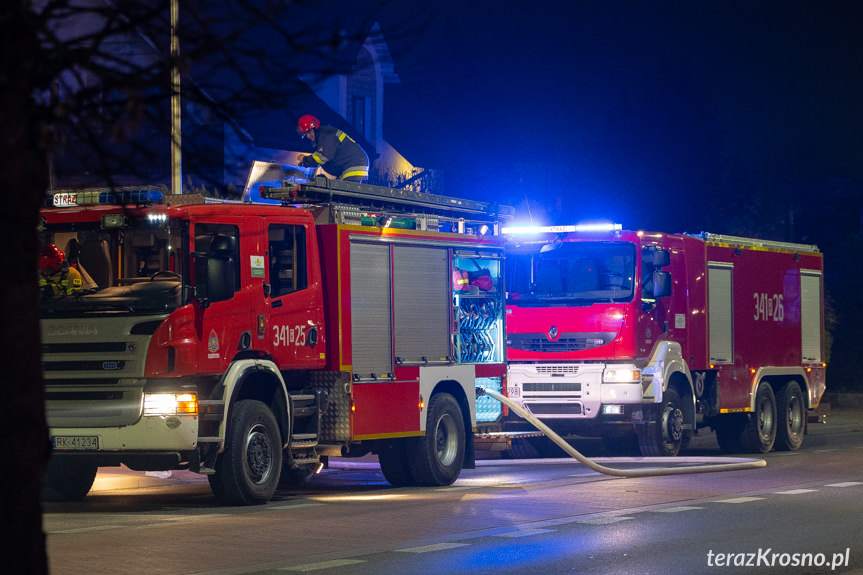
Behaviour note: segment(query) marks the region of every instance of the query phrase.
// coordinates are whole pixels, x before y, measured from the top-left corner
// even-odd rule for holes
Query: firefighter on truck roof
[[[368,178],[369,160],[367,155],[360,145],[344,132],[331,126],[321,126],[319,121],[316,117],[309,115],[303,115],[298,119],[297,132],[301,137],[306,138],[313,144],[315,151],[309,155],[298,155],[299,165],[306,167],[314,167],[321,166],[325,171],[341,180],[360,182],[364,181]]]
[[[81,274],[74,267],[70,267],[66,261],[63,251],[53,244],[40,246],[38,265],[40,277],[39,284],[43,297],[48,298],[64,296],[74,293],[82,288]]]

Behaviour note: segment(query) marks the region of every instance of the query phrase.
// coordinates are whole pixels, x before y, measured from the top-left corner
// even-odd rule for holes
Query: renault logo
[[[547,333],[548,339],[552,341],[556,339],[557,339],[558,335],[559,335],[558,328],[555,326],[551,326],[551,327]]]

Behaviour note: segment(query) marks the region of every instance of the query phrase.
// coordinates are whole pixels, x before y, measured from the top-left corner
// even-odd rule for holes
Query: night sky
[[[710,225],[714,233],[740,232],[716,228],[718,208],[734,205],[763,223],[761,234],[787,240],[787,222],[777,224],[793,209],[799,222],[811,192],[827,182],[859,182],[863,168],[863,2],[810,1],[636,2],[631,1],[509,2],[436,0],[410,20],[402,2],[381,19],[402,83],[386,91],[384,136],[415,165],[444,171],[446,193],[514,204],[524,218],[528,213],[540,224],[599,218],[614,220],[629,228],[698,232]],[[818,240],[810,229],[805,240]]]

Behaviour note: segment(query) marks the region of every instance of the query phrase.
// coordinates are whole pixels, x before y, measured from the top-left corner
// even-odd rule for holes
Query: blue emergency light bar
[[[557,233],[580,232],[609,232],[622,230],[621,224],[609,223],[591,223],[589,224],[563,225],[551,226],[506,226],[502,228],[502,234],[519,235],[534,235],[542,233]]]

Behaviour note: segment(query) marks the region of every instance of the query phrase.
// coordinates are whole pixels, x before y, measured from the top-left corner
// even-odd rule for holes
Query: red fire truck
[[[767,452],[772,449],[798,450],[806,430],[807,411],[817,407],[824,391],[822,255],[816,246],[709,234],[691,235],[625,231],[612,226],[508,228],[507,267],[507,312],[508,396],[561,433],[603,437],[612,450],[637,446],[643,455],[675,455],[699,427],[712,426],[723,451]]]
[[[302,480],[321,468],[327,457],[377,453],[386,479],[394,485],[448,485],[474,463],[474,433],[502,416],[498,402],[476,397],[475,386],[502,389],[506,370],[503,340],[502,240],[494,234],[512,208],[402,190],[318,178],[298,184],[286,180],[260,192],[276,205],[205,200],[200,196],[166,196],[151,190],[84,191],[53,195],[54,206],[42,209],[41,240],[60,247],[83,276],[83,289],[61,298],[47,293],[42,302],[43,361],[47,411],[53,450],[46,479],[45,497],[63,500],[83,499],[91,487],[98,467],[125,465],[134,470],[191,470],[207,475],[216,498],[226,504],[255,504],[269,501],[280,480]],[[453,269],[483,269],[483,289],[453,290]]]

